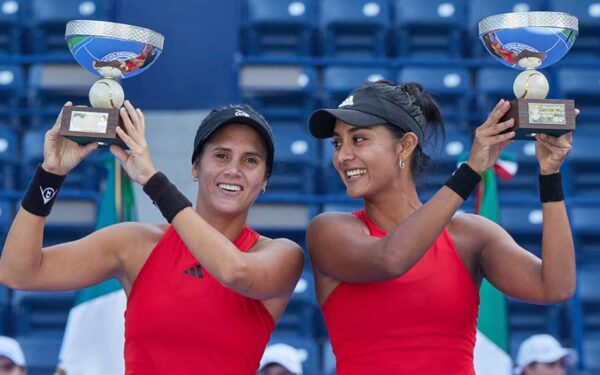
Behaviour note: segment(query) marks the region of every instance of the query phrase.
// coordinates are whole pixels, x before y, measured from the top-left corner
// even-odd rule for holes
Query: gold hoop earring
[[[399,167],[402,171],[405,167],[405,163],[403,159],[400,159],[399,162]]]

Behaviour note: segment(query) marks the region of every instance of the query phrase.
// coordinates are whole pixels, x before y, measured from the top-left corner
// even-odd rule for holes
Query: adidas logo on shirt
[[[202,270],[201,265],[198,265],[191,267],[183,271],[184,274],[197,278],[201,278],[200,279],[204,278]]]

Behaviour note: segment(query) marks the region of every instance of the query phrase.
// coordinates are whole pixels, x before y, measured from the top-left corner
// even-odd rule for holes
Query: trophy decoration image
[[[93,84],[89,93],[91,108],[75,106],[63,107],[63,111],[60,134],[80,144],[95,142],[106,144],[117,144],[126,149],[126,147],[116,134],[116,127],[121,125],[119,110],[125,99],[124,92],[119,80],[137,75],[149,68],[162,52],[164,41],[163,35],[145,28],[118,23],[86,20],[74,20],[67,23],[65,37],[70,51],[78,63],[90,72],[102,78]]]
[[[538,69],[546,68],[563,58],[573,45],[578,34],[578,21],[576,17],[565,13],[555,12],[518,12],[489,16],[479,22],[479,36],[485,47],[495,59],[512,68],[523,70],[516,78],[513,85],[513,90],[517,99],[510,102],[511,108],[501,121],[513,118],[515,122],[513,129],[516,133],[515,139],[530,139],[539,133],[543,133],[556,136],[575,130],[574,100],[546,99],[549,91],[549,84],[546,78]]]

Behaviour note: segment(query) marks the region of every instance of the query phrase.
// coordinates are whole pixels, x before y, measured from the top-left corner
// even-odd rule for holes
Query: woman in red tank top
[[[271,239],[260,236],[246,225],[249,208],[266,187],[273,165],[274,148],[271,130],[265,119],[247,105],[233,105],[215,109],[202,121],[195,137],[191,171],[199,189],[194,210],[190,201],[161,173],[154,169],[145,138],[145,123],[143,113],[126,101],[120,113],[125,129],[117,128],[118,134],[130,149],[129,154],[114,144],[109,150],[120,160],[129,176],[141,185],[170,224],[121,223],[97,231],[76,241],[41,249],[45,219],[65,175],[97,147],[97,143],[79,145],[58,135],[62,117],[46,135],[43,162],[36,173],[8,235],[0,262],[0,282],[12,288],[39,290],[64,290],[84,288],[111,278],[118,278],[128,297],[125,325],[125,369],[128,374],[254,374],[275,323],[283,311],[303,268],[303,253],[298,245],[286,239]]]
[[[336,109],[320,109],[310,117],[310,131],[317,138],[333,138],[333,164],[345,185],[348,197],[363,199],[365,208],[352,214],[333,212],[322,213],[309,224],[307,238],[316,281],[317,293],[336,358],[337,374],[474,374],[473,355],[479,299],[478,289],[483,277],[507,295],[537,303],[553,303],[568,299],[575,290],[575,265],[573,243],[564,203],[559,169],[571,148],[572,138],[570,133],[558,138],[544,135],[536,135],[536,153],[540,168],[540,197],[543,204],[543,251],[541,260],[520,246],[498,225],[480,216],[454,214],[480,181],[480,175],[496,161],[500,152],[514,137],[512,120],[499,122],[511,105],[502,99],[476,131],[468,161],[456,170],[441,189],[423,205],[417,194],[414,177],[422,171],[428,159],[425,151],[434,134],[442,130],[442,119],[436,104],[417,82],[398,85],[385,81],[369,82],[357,89]]]

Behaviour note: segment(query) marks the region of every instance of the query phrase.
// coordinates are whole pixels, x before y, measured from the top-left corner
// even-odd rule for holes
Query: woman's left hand
[[[130,102],[126,100],[123,108],[120,109],[120,114],[125,131],[119,127],[116,128],[118,135],[129,148],[130,152],[124,151],[121,147],[114,145],[110,145],[110,150],[122,163],[124,168],[131,179],[143,185],[157,172],[153,165],[145,136],[145,126],[144,115],[140,109],[135,109]]]
[[[536,156],[540,165],[540,174],[546,175],[555,173],[559,171],[566,157],[572,148],[573,139],[572,132],[568,132],[559,137],[556,137],[545,134],[540,134],[536,135]],[[575,108],[575,116],[579,115],[580,111]]]
[[[545,175],[552,174],[558,172],[566,157],[571,150],[573,141],[572,132],[568,132],[559,137],[556,137],[545,134],[540,134],[536,135],[536,154],[540,167],[540,174]]]

